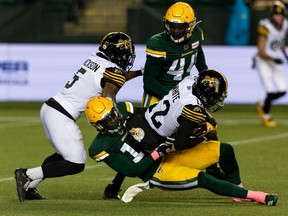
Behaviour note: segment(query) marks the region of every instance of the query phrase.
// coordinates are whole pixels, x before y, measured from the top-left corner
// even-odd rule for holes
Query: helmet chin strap
[[[173,42],[178,43],[183,42],[185,40],[185,36],[181,37],[181,38],[176,40],[176,38],[175,40],[171,34],[170,33],[170,38]]]
[[[174,39],[172,35],[170,33],[170,38],[173,42],[177,43],[181,43],[182,42],[186,39],[191,37],[193,31],[197,24],[201,23],[202,21],[200,20],[196,22],[196,18],[195,21],[191,27],[190,25],[191,31],[190,29],[190,33],[188,33],[179,39]]]

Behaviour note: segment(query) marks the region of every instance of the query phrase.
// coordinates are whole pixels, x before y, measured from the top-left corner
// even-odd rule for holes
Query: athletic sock
[[[43,172],[41,166],[38,167],[27,169],[26,173],[28,177],[32,180],[41,179],[43,179]]]
[[[266,193],[259,191],[254,191],[248,190],[247,198],[249,198],[256,201],[257,202],[265,205],[265,203],[266,205],[265,200],[267,193]]]

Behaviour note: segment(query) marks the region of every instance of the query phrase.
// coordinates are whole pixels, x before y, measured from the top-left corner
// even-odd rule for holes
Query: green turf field
[[[233,203],[229,197],[222,197],[202,189],[178,192],[165,191],[154,189],[146,191],[140,194],[129,204],[125,204],[118,201],[106,201],[102,199],[102,194],[105,187],[112,179],[115,173],[102,162],[97,164],[88,157],[85,171],[77,175],[51,179],[47,179],[40,185],[39,189],[43,195],[47,196],[49,200],[39,201],[27,201],[20,203],[17,198],[14,177],[14,170],[18,167],[35,167],[42,163],[43,159],[54,152],[53,148],[48,144],[39,117],[40,103],[0,103],[0,128],[1,146],[0,157],[1,161],[0,178],[0,216],[7,216],[46,216],[103,215],[124,216],[149,215],[182,216],[186,215],[203,216],[211,215],[216,216],[229,215],[236,216],[241,215],[250,216],[275,215],[280,216],[288,215],[288,107],[282,106],[273,107],[274,118],[279,123],[277,128],[266,128],[261,125],[254,106],[248,105],[227,105],[220,111],[213,115],[219,122],[218,133],[220,140],[233,144],[241,171],[243,184],[248,188],[255,190],[260,190],[279,194],[279,200],[277,206],[269,207],[254,203]],[[79,125],[82,130],[87,149],[90,142],[96,133],[94,128],[88,126],[84,116],[78,120]],[[138,179],[126,179],[122,188],[122,192],[132,184],[139,183]]]

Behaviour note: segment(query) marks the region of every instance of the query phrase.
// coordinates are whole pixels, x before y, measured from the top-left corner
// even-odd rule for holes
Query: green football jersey
[[[116,134],[108,135],[104,135],[99,133],[95,138],[90,145],[89,150],[89,156],[98,162],[103,161],[110,167],[117,172],[121,173],[126,176],[131,177],[138,177],[145,181],[149,180],[155,172],[161,161],[161,160],[154,161],[150,154],[141,150],[139,146],[133,139],[127,131],[122,135]],[[133,113],[133,107],[132,103],[122,102],[117,103],[117,107],[121,114],[125,117]]]
[[[153,36],[148,40],[146,50],[146,61],[144,69],[144,89],[147,93],[156,97],[160,99],[165,95],[177,84],[184,78],[189,75],[192,68],[195,65],[199,73],[200,72],[207,69],[207,67],[204,53],[202,49],[202,42],[204,38],[202,30],[196,26],[191,37],[187,41],[180,43],[176,43],[171,40],[169,36],[162,32]]]

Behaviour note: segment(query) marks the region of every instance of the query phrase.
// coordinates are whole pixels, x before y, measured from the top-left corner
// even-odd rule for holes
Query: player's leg
[[[103,198],[109,200],[118,200],[120,199],[120,195],[118,194],[120,191],[121,186],[125,178],[125,175],[121,174],[122,173],[117,173],[112,182],[112,183],[107,185],[104,191]]]
[[[236,159],[233,147],[229,144],[223,143],[221,143],[220,148],[220,153],[219,164],[221,168],[225,174],[226,180],[242,188],[243,186],[241,179],[240,174],[238,163]],[[233,197],[232,200],[236,202],[249,202],[252,200],[248,199],[242,199],[237,197]]]
[[[242,199],[251,199],[261,204],[271,206],[276,204],[278,200],[278,195],[274,194],[269,194],[264,192],[258,191],[252,191],[242,187],[238,187],[238,186],[227,181],[217,179],[210,175],[204,172],[200,172],[198,176],[198,183],[199,187],[207,189],[212,192],[219,195],[225,196],[236,197]]]
[[[84,170],[86,158],[86,156],[81,133],[76,123],[61,113],[50,107],[44,104],[41,109],[41,119],[48,139],[59,154],[54,154],[46,158],[41,166],[29,169],[24,169],[20,168],[15,170],[15,175],[19,200],[23,201],[26,199],[40,199],[45,198],[39,194],[36,188],[40,182],[47,178],[59,177],[78,173]]]
[[[262,59],[259,57],[256,58],[258,72],[259,72],[260,79],[263,85],[266,92],[266,96],[264,100],[263,101],[259,101],[257,104],[258,115],[262,121],[262,125],[269,127],[275,127],[276,123],[272,118],[270,114],[270,110],[273,98],[273,93],[278,92],[277,87],[275,84],[275,71],[279,70],[280,69],[279,65],[275,64],[276,63],[266,61]]]
[[[273,70],[273,74],[272,81],[274,85],[274,88],[271,88],[267,94],[263,106],[264,115],[265,114],[267,119],[272,119],[271,115],[270,115],[273,102],[279,98],[285,95],[287,90],[287,86],[284,72],[283,71],[282,66],[276,64]]]
[[[149,181],[152,186],[154,186],[165,189],[178,190],[185,190],[197,188],[204,188],[218,195],[224,196],[235,197],[245,199],[251,199],[259,203],[266,205],[276,205],[278,198],[278,196],[274,194],[268,194],[263,192],[257,191],[252,191],[245,188],[241,188],[234,184],[227,181],[217,179],[210,175],[204,172],[199,170],[181,166],[174,166],[170,163],[166,164],[162,162],[159,167],[161,170],[161,172],[156,172],[153,176],[151,180]]]

